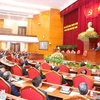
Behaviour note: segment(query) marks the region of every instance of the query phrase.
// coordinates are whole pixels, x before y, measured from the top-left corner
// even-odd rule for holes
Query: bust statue
[[[96,32],[95,32],[93,27],[92,26],[92,22],[88,22],[88,28],[85,32],[81,32],[78,36],[78,39],[89,38],[98,38],[98,36]]]
[[[88,22],[88,30],[87,28],[86,32],[90,31],[94,31],[94,28],[92,26],[92,22]]]

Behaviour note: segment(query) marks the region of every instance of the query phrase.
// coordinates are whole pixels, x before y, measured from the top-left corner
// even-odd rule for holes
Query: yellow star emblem
[[[100,11],[100,6],[99,4],[98,11],[99,13]]]

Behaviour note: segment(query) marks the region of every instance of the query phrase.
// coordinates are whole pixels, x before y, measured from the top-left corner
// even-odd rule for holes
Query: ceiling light
[[[40,9],[49,10],[51,8],[47,6],[35,5],[27,3],[19,2],[14,1],[10,0],[0,0],[0,2],[7,4],[18,6],[23,7],[36,8]]]
[[[23,12],[33,14],[38,14],[40,12],[37,10],[28,9],[17,7],[19,8],[8,6],[0,5],[0,9],[3,10],[5,10],[10,11],[8,10],[13,11],[22,12],[25,13]]]

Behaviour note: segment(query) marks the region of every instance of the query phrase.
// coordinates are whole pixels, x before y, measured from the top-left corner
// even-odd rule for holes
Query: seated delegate
[[[11,75],[10,71],[5,71],[7,72],[4,72],[2,76],[5,81],[11,86],[11,94],[15,96],[20,96],[20,93],[14,84],[12,84],[11,79],[12,79],[12,75]]]

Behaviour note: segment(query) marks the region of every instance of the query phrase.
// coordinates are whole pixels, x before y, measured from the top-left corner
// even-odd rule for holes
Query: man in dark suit
[[[47,94],[48,93],[40,89],[41,85],[42,87],[42,81],[41,77],[37,76],[39,77],[37,77],[32,80],[32,84],[36,87],[39,89],[37,90],[39,90],[43,93],[45,94],[46,98],[46,100],[49,100],[49,98]]]
[[[35,66],[35,67],[40,73],[40,77],[43,79],[45,79],[45,74],[44,76],[41,70],[41,65],[37,62]]]
[[[0,65],[0,70],[3,74],[6,70],[6,67],[4,65]]]
[[[99,43],[98,41],[96,50],[100,50],[100,41]]]
[[[55,66],[53,70],[59,73],[60,69],[58,66]],[[66,84],[68,82],[64,79],[63,75],[59,74],[62,76],[62,84]]]
[[[11,87],[11,94],[16,96],[20,96],[20,93],[14,84],[11,83],[12,76],[11,75],[10,71],[5,71],[7,72],[4,72],[2,76],[5,81],[7,81],[7,82]]]
[[[29,65],[26,55],[24,58],[24,63],[25,65]]]
[[[28,75],[28,71],[27,73],[26,68],[24,68],[25,65],[23,61],[22,63],[21,61],[20,66],[22,70],[23,75]]]

